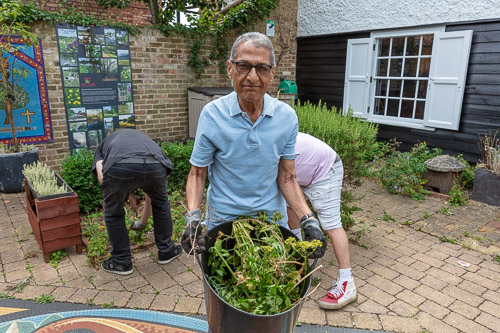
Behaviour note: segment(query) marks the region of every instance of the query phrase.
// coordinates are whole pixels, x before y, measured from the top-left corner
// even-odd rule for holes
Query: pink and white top
[[[332,167],[338,154],[328,145],[322,141],[308,134],[299,132],[297,136],[295,148],[298,154],[295,160],[296,178],[300,186],[308,186],[321,180],[329,171]]]

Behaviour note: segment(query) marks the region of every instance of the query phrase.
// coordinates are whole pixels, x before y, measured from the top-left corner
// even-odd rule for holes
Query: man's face
[[[228,74],[233,83],[233,87],[241,100],[248,102],[253,102],[261,100],[266,92],[269,84],[273,79],[275,72],[275,67],[273,67],[267,75],[263,76],[259,75],[256,71],[264,72],[266,67],[271,68],[270,59],[270,52],[267,48],[254,46],[252,42],[248,41],[240,44],[237,50],[237,55],[233,63],[229,61],[227,63],[227,68]],[[246,66],[241,66],[241,64],[246,65],[262,65],[261,68],[251,68],[249,73],[239,73],[237,69],[238,63],[240,64],[240,68]]]

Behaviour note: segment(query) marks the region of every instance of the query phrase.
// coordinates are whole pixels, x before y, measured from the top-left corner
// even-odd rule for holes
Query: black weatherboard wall
[[[478,22],[466,24],[457,24],[445,26],[447,31],[473,30],[473,36],[469,60],[465,91],[460,121],[459,131],[441,130],[429,131],[384,125],[379,125],[379,138],[384,140],[395,138],[402,143],[401,149],[409,150],[415,143],[425,141],[429,147],[438,147],[443,149],[443,153],[454,155],[463,154],[464,158],[471,162],[477,162],[480,157],[478,144],[479,140],[479,134],[493,133],[500,128],[500,21],[493,22]],[[341,108],[343,103],[347,39],[370,37],[370,32],[356,34],[330,35],[302,38],[298,39],[297,62],[297,70],[296,79],[300,101],[310,101],[315,103],[321,100],[329,107]]]

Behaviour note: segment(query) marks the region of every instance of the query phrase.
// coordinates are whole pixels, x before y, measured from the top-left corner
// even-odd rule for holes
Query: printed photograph
[[[120,128],[127,127],[135,127],[135,116],[133,115],[120,115],[119,118],[119,124]]]
[[[119,65],[125,66],[129,65],[129,52],[130,51],[126,50],[119,49],[118,51],[117,49],[118,61]]]
[[[84,74],[85,73],[100,73],[100,63],[99,59],[85,58],[79,58],[78,61],[79,61],[79,65],[80,73]]]
[[[120,70],[120,81],[130,82],[132,78],[131,75],[131,67],[129,66],[122,66]]]
[[[88,133],[88,147],[91,149],[96,149],[102,140],[101,130],[90,130]]]
[[[92,43],[95,44],[99,44],[101,45],[105,44],[105,39],[103,34],[95,34],[91,36]]]
[[[112,45],[116,46],[116,39],[115,30],[113,29],[104,29],[105,43],[107,45]]]
[[[91,34],[91,27],[89,27],[77,26],[78,35],[82,35],[83,37],[83,35],[87,36]]]
[[[104,118],[104,135],[105,137],[109,135],[114,132],[114,123],[113,118]]]
[[[76,30],[72,29],[58,29],[58,41],[60,53],[76,53],[78,49],[77,32]]]
[[[67,118],[69,122],[85,121],[86,119],[86,115],[84,106],[80,108],[67,108]]]
[[[87,129],[87,125],[86,121],[83,121],[79,122],[75,122],[69,123],[69,126],[70,132],[77,132],[86,131]]]
[[[70,66],[78,66],[77,58],[77,54],[61,54],[60,57],[60,65],[65,67]]]
[[[64,87],[79,87],[79,76],[78,67],[62,67],[63,79]]]
[[[117,109],[117,107],[115,106],[103,106],[103,113],[104,117],[111,117],[118,116]]]
[[[87,35],[79,35],[78,38],[78,43],[84,45],[86,45],[91,43],[91,37]]]
[[[118,81],[118,63],[117,59],[103,58],[101,60],[101,66],[102,80],[105,81]]]
[[[117,53],[116,48],[115,46],[111,46],[105,45],[106,46],[102,46],[102,57],[109,58],[117,58]]]
[[[116,33],[116,38],[117,46],[120,47],[125,47],[129,46],[128,33],[127,31],[123,30],[117,30]]]
[[[133,113],[133,103],[124,103],[126,104],[122,104],[118,105],[118,113],[121,114],[129,114]]]
[[[132,101],[132,84],[130,83],[118,83],[118,100],[121,102],[125,102]]]
[[[89,45],[85,45],[85,56],[89,58],[100,58],[102,54],[101,53],[101,46],[99,45],[87,44]]]
[[[74,132],[76,133],[72,133],[73,135],[74,148],[85,148],[87,147],[86,134],[85,132]]]
[[[76,88],[65,88],[64,91],[66,106],[71,107],[76,107],[81,106],[81,103],[80,90]]]
[[[102,128],[103,126],[103,113],[101,109],[87,109],[87,118],[88,130],[97,130]]]

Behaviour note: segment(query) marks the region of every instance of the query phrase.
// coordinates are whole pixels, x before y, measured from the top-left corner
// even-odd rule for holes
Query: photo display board
[[[67,120],[69,145],[72,154],[82,148],[95,149],[103,138],[120,128],[135,128],[135,120],[133,98],[129,40],[129,36],[126,30],[98,26],[88,27],[77,26],[66,24],[56,24],[59,55]]]
[[[37,39],[39,44],[26,47],[25,42],[21,36],[0,36],[0,44],[3,44],[1,58],[10,69],[13,65],[18,71],[24,71],[25,75],[16,75],[6,79],[14,84],[14,96],[13,115],[16,134],[19,143],[33,143],[52,142],[53,139],[49,104],[41,40]],[[0,143],[12,145],[13,141],[10,122],[6,120],[6,104],[4,100],[0,98]],[[0,93],[3,94],[3,82],[4,78],[0,74]],[[11,47],[6,46],[10,44]]]

